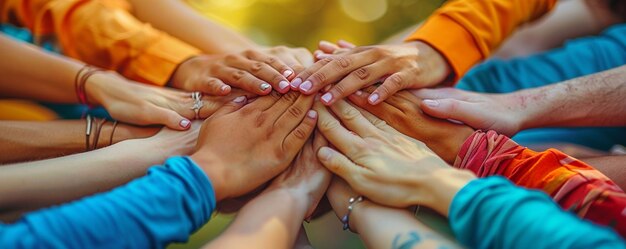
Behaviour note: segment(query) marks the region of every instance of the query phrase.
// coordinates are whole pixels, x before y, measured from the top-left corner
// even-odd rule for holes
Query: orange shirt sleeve
[[[439,51],[447,59],[455,73],[455,81],[464,75],[473,65],[489,56],[491,52],[495,49],[520,25],[537,19],[552,9],[556,3],[556,0],[455,0],[449,2],[439,9],[415,32],[408,37],[405,41],[424,41]]]
[[[36,38],[44,38],[52,36],[57,39],[64,54],[96,66],[117,71],[126,77],[133,80],[158,85],[164,85],[181,62],[201,52],[197,49],[136,19],[130,12],[130,6],[126,1],[120,0],[3,0],[1,10],[2,21],[18,22],[32,31]]]

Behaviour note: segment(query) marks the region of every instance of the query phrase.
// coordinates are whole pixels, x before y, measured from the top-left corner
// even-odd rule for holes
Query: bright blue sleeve
[[[174,157],[167,160],[164,166],[156,166],[149,169],[148,174],[114,190],[82,199],[71,203],[30,213],[14,224],[0,224],[0,248],[162,248],[172,242],[182,242],[187,240],[189,235],[208,221],[216,205],[213,188],[208,178],[198,166],[188,157]]]
[[[626,248],[621,237],[607,227],[602,227],[580,219],[573,214],[564,211],[548,196],[542,192],[517,187],[502,177],[496,176],[473,180],[457,193],[452,202],[449,213],[449,220],[453,231],[457,239],[464,245],[470,248],[505,248],[509,249],[518,248],[524,249],[555,248],[606,248],[615,249]]]

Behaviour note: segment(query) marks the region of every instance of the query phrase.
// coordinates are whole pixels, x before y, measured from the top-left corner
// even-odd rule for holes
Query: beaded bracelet
[[[356,197],[351,197],[349,200],[349,204],[347,213],[343,216],[341,220],[343,224],[343,230],[349,230],[353,232],[350,227],[349,224],[349,217],[355,205],[363,201],[364,200],[363,196],[360,196]]]

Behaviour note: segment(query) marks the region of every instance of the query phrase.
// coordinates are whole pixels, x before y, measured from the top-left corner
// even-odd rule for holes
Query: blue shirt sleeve
[[[517,187],[507,180],[501,177],[496,176],[473,180],[457,193],[452,202],[450,209],[449,218],[452,229],[457,239],[464,245],[470,248],[595,248],[609,248],[613,249],[626,248],[621,237],[609,228],[599,226],[583,220],[568,212],[564,211],[542,192]]]
[[[112,191],[92,196],[67,204],[30,213],[14,224],[0,224],[0,248],[162,248],[172,242],[182,242],[187,240],[189,235],[209,220],[216,203],[212,186],[208,178],[198,166],[188,157],[174,157],[167,160],[164,166],[156,166],[149,169],[148,174]]]

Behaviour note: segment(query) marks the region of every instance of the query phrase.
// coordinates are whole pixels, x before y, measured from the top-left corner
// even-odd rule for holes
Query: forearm
[[[521,106],[522,129],[541,127],[564,126],[626,126],[626,116],[620,114],[626,113],[626,102],[622,101],[626,98],[626,86],[623,81],[626,76],[626,66],[613,69],[595,74],[566,81],[562,83],[511,93],[511,97],[518,101],[514,104]]]
[[[0,63],[0,96],[5,97],[23,98],[44,101],[60,103],[78,103],[78,98],[74,90],[74,78],[83,64],[68,58],[65,58],[44,52],[31,45],[15,41],[5,36],[0,35],[0,54],[4,55]]]
[[[580,159],[584,162],[592,166],[602,173],[610,178],[614,182],[622,189],[626,189],[626,171],[623,170],[623,167],[626,162],[626,156],[623,155],[619,156],[608,156]]]
[[[16,121],[4,121],[0,122],[0,151],[4,151],[0,158],[0,164],[4,163],[21,162],[29,160],[39,160],[54,157],[73,154],[85,151],[87,146],[86,137],[86,120],[58,120],[60,121],[38,122]],[[98,136],[96,148],[102,148],[128,139],[141,138],[152,136],[158,131],[157,128],[145,128],[137,127],[125,124],[118,124],[114,131],[113,122],[108,122],[103,125],[99,135],[92,129],[93,135],[90,135],[89,145],[94,145]],[[97,124],[93,123],[94,128]]]
[[[181,0],[164,0],[160,1],[138,0],[129,0],[133,6],[133,11],[136,17],[141,20],[150,23],[156,28],[166,32],[209,54],[227,53],[238,52],[247,49],[253,48],[257,46],[254,42],[232,30],[210,20],[188,6]],[[168,13],[168,18],[163,18],[163,13]]]
[[[187,158],[172,158],[167,161],[164,167],[152,167],[147,175],[113,191],[93,196],[68,204],[31,213],[15,224],[0,224],[0,245],[4,248],[31,248],[35,247],[54,248],[163,248],[171,242],[181,242],[187,240],[190,234],[208,221],[215,206],[215,199],[211,183],[202,170]]]
[[[0,193],[3,197],[0,201],[0,208],[3,212],[32,210],[73,200],[89,195],[108,190],[125,183],[137,177],[144,175],[148,167],[162,163],[164,159],[160,153],[145,153],[145,149],[150,145],[139,140],[132,140],[119,143],[113,146],[91,152],[47,160],[5,166],[0,168]]]
[[[227,229],[224,233],[204,248],[249,248],[251,244],[259,248],[292,248],[296,239],[307,209],[307,201],[305,196],[295,195],[289,191],[284,189],[273,189],[275,190],[266,191],[252,200],[241,209],[235,220]]]
[[[358,205],[353,211],[350,218],[353,225],[359,233],[368,248],[449,248],[459,248],[456,243],[439,235],[435,232],[418,221],[412,213],[406,210],[386,207],[368,202],[367,201]]]

